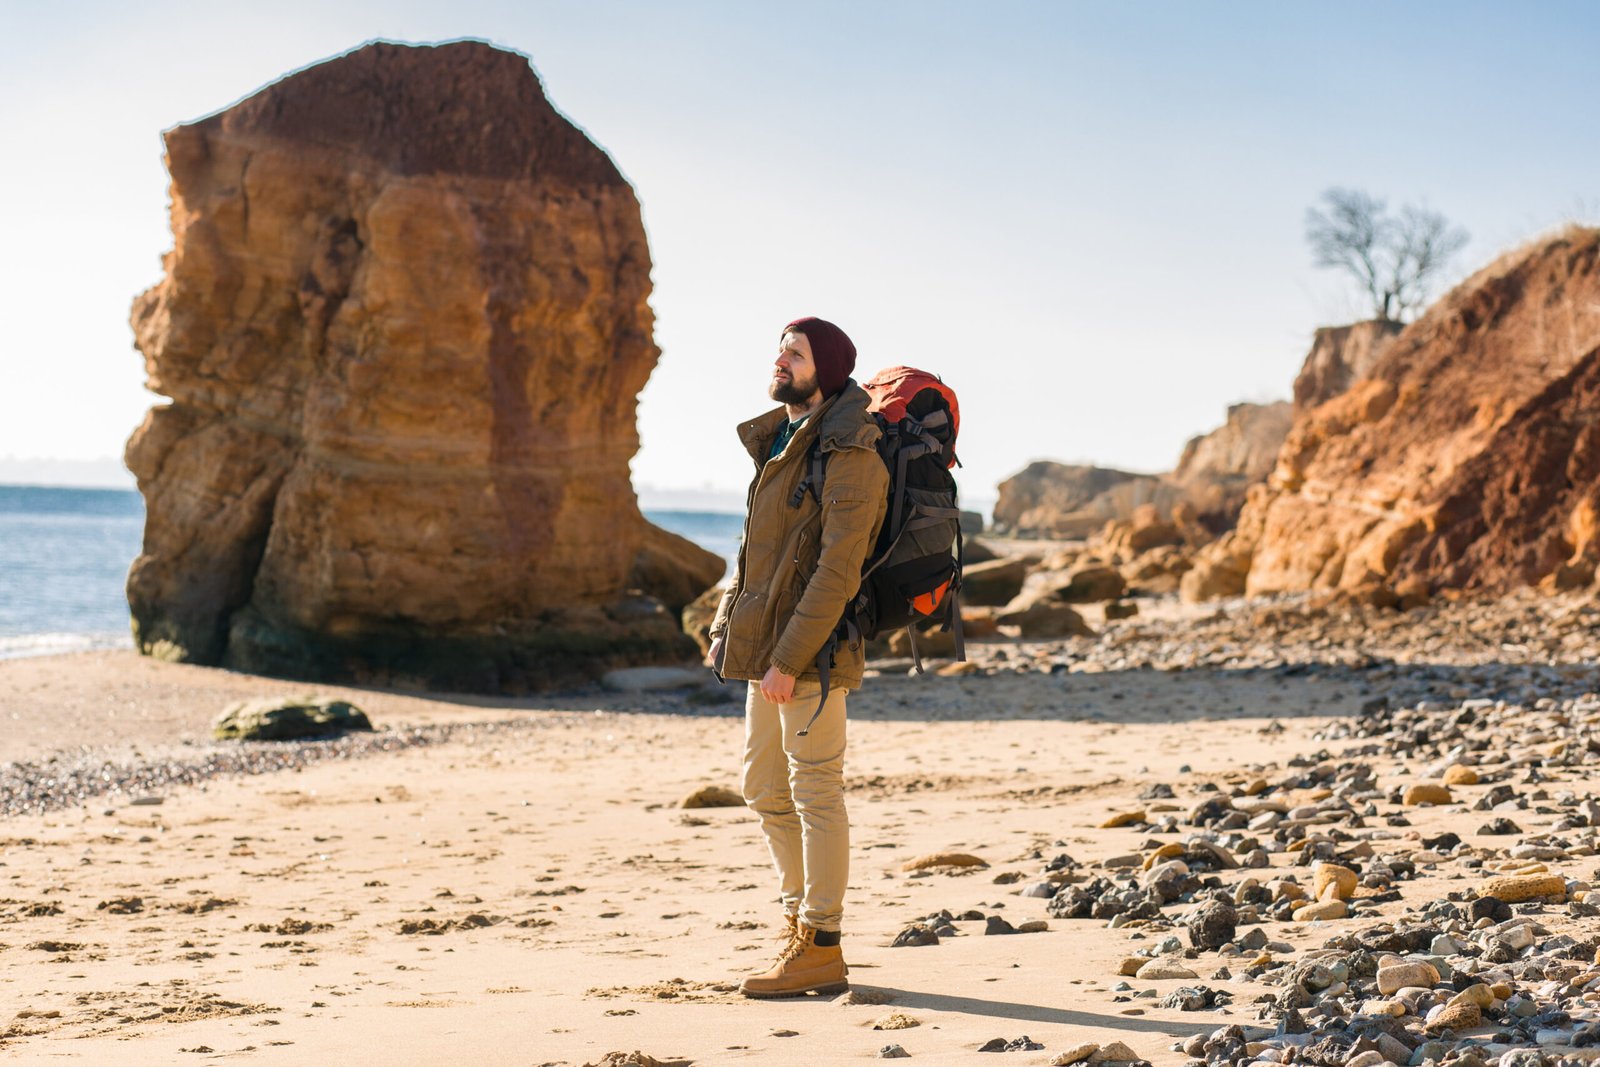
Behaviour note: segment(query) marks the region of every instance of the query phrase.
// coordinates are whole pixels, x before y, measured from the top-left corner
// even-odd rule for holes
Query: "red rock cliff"
[[[1498,592],[1556,575],[1566,585],[1592,571],[1600,547],[1594,538],[1600,502],[1600,365],[1600,230],[1574,228],[1499,259],[1463,283],[1387,344],[1369,370],[1346,393],[1299,413],[1267,485],[1253,492],[1234,534],[1210,550],[1186,584],[1186,593],[1237,591],[1206,576],[1224,572],[1240,575],[1250,594],[1323,588],[1394,587],[1411,579],[1429,587]]]

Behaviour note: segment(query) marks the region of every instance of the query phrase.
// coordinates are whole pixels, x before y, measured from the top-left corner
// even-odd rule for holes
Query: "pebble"
[[[1318,900],[1325,900],[1330,890],[1336,899],[1348,901],[1359,883],[1359,875],[1350,868],[1327,862],[1319,862],[1313,866],[1313,886],[1312,895]]]
[[[1405,791],[1402,803],[1408,806],[1431,805],[1439,805],[1451,803],[1454,799],[1447,786],[1439,783],[1425,782],[1415,784]]]
[[[897,1058],[910,1058],[910,1053],[902,1046],[898,1044],[889,1044],[881,1048],[878,1053],[878,1058],[890,1059]]]
[[[1431,987],[1439,983],[1440,975],[1436,967],[1431,963],[1420,961],[1406,961],[1384,966],[1380,966],[1376,974],[1378,991],[1385,995],[1392,995],[1407,987]]]
[[[1199,977],[1196,973],[1177,961],[1170,959],[1154,959],[1146,963],[1136,972],[1135,977],[1142,981],[1177,979],[1193,979]]]

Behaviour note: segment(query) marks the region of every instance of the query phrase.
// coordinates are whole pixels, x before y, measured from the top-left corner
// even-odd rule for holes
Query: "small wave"
[[[133,644],[131,636],[125,633],[101,632],[97,633],[48,633],[5,636],[0,636],[0,660],[69,653],[100,649],[131,648]]]

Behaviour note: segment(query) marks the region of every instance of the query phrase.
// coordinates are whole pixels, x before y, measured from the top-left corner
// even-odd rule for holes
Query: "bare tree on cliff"
[[[1399,322],[1422,307],[1433,283],[1469,239],[1466,230],[1451,226],[1442,214],[1410,205],[1403,206],[1396,215],[1389,214],[1385,202],[1359,190],[1332,188],[1323,193],[1323,208],[1311,207],[1306,214],[1306,238],[1311,247],[1316,267],[1341,268],[1353,276],[1369,297],[1374,318]]]

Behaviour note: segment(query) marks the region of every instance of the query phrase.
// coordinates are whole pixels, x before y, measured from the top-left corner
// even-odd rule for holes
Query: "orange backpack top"
[[[896,424],[908,416],[908,407],[923,407],[913,403],[923,389],[933,389],[939,396],[949,411],[950,426],[946,448],[946,468],[953,468],[958,462],[954,448],[960,425],[959,406],[955,392],[936,374],[905,366],[897,366],[880,371],[862,386],[872,399],[869,410],[881,414],[886,422]],[[925,415],[927,411],[917,410],[912,415]]]

